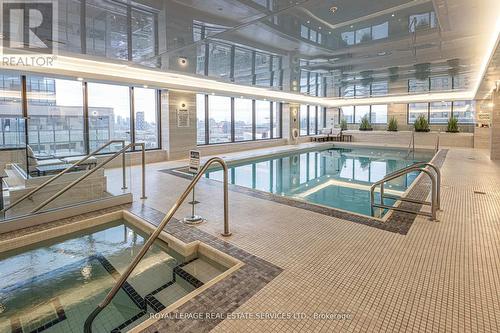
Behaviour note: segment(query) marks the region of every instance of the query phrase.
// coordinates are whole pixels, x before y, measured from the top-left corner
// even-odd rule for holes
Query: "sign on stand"
[[[200,153],[199,151],[191,150],[189,153],[189,172],[194,174],[198,173],[198,172],[200,168]]]
[[[199,203],[199,202],[195,200],[195,190],[193,187],[192,194],[192,201],[188,203],[191,204],[192,208],[191,215],[184,218],[183,221],[187,224],[199,224],[205,220],[200,216],[195,214],[195,205]],[[190,173],[197,174],[200,169],[200,151],[191,150],[189,153],[189,165],[188,170]]]

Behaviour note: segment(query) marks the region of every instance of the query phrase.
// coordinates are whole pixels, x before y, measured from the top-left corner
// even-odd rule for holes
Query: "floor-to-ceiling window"
[[[21,75],[4,73],[6,74],[0,74],[0,149],[23,147],[25,139],[24,130],[24,121],[22,113],[22,104],[21,81]]]
[[[212,95],[208,96],[209,132],[209,143],[222,143],[231,141],[231,98],[223,96],[217,96]]]
[[[354,124],[359,124],[363,118],[363,117],[367,117],[369,121],[373,124],[386,124],[388,116],[388,106],[385,104],[381,105],[371,105],[349,106],[345,106],[341,107],[340,111],[340,115],[339,119],[345,119],[347,123]]]
[[[255,126],[256,130],[255,137],[257,140],[262,139],[267,139],[271,138],[271,102],[266,101],[255,100],[255,116],[256,122]]]
[[[196,97],[196,103],[197,125],[197,143],[198,145],[203,144],[205,144],[206,138],[206,98],[207,96],[203,94],[197,94]]]
[[[253,118],[252,105],[253,101],[249,99],[235,98],[234,101],[234,141],[245,141],[253,139]]]
[[[305,105],[301,105],[299,111],[299,127],[301,136],[312,135],[318,134],[320,130],[325,127],[325,112],[324,108],[319,106]]]
[[[277,138],[281,138],[281,119],[282,115],[281,108],[281,103],[262,100],[257,100],[211,95],[197,94],[197,144],[199,145],[269,139]],[[204,105],[207,98],[208,104]],[[208,137],[204,134],[208,131]]]
[[[157,90],[149,88],[145,88],[135,87],[133,91],[134,103],[134,116],[135,143],[145,143],[146,149],[154,149],[159,147],[158,136],[158,121],[157,123],[158,115],[157,116],[158,108],[158,97]]]
[[[128,86],[105,84],[89,82],[88,87],[89,125],[90,149],[94,150],[105,144],[110,140],[123,140],[127,143],[131,143],[130,100],[130,90]]]
[[[84,117],[82,87],[82,83],[75,80],[56,79],[49,77],[31,75],[26,77],[27,102],[29,119],[28,124],[28,144],[37,155],[44,156],[60,156],[83,155],[86,151],[84,136]]]

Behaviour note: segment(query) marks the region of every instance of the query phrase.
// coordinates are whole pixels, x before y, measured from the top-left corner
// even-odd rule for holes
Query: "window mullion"
[[[135,143],[135,110],[134,91],[134,87],[130,87],[129,89],[130,107],[130,141],[131,143]],[[133,145],[132,150],[133,150],[137,149]]]

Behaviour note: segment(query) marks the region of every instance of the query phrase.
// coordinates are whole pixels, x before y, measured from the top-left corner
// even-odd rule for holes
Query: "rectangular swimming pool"
[[[370,186],[388,174],[418,161],[430,161],[435,153],[431,151],[416,151],[414,156],[405,150],[361,148],[328,148],[312,151],[294,152],[239,162],[229,163],[229,178],[231,183],[237,185],[314,204],[371,216],[370,197]],[[391,181],[386,184],[386,193],[398,196],[402,195],[419,174],[415,172]],[[223,176],[221,169],[215,169],[206,173],[206,178],[222,181]],[[385,200],[385,204],[394,204],[389,200]]]
[[[89,229],[0,254],[0,332],[82,332],[85,319],[102,300],[144,244],[146,233],[122,219]],[[228,269],[212,260],[194,251],[189,256],[184,256],[174,250],[163,241],[158,240],[148,252],[109,306],[104,309],[94,322],[92,332],[115,332],[126,331],[149,318],[150,314],[159,312]]]

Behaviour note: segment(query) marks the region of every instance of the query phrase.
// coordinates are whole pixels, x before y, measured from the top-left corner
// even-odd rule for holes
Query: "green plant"
[[[362,117],[360,124],[359,130],[364,131],[368,131],[373,130],[371,124],[367,115],[366,115]]]
[[[458,123],[458,119],[455,117],[451,117],[448,121],[447,126],[447,130],[445,131],[452,133],[457,133],[459,132]]]
[[[342,118],[340,124],[341,131],[342,130],[346,130],[348,129],[347,124],[347,120],[344,118]]]
[[[398,131],[398,122],[396,118],[395,117],[391,117],[388,124],[387,130],[390,131],[394,131],[394,132]]]
[[[428,121],[425,115],[419,115],[415,121],[414,126],[416,132],[429,132],[430,130]]]

